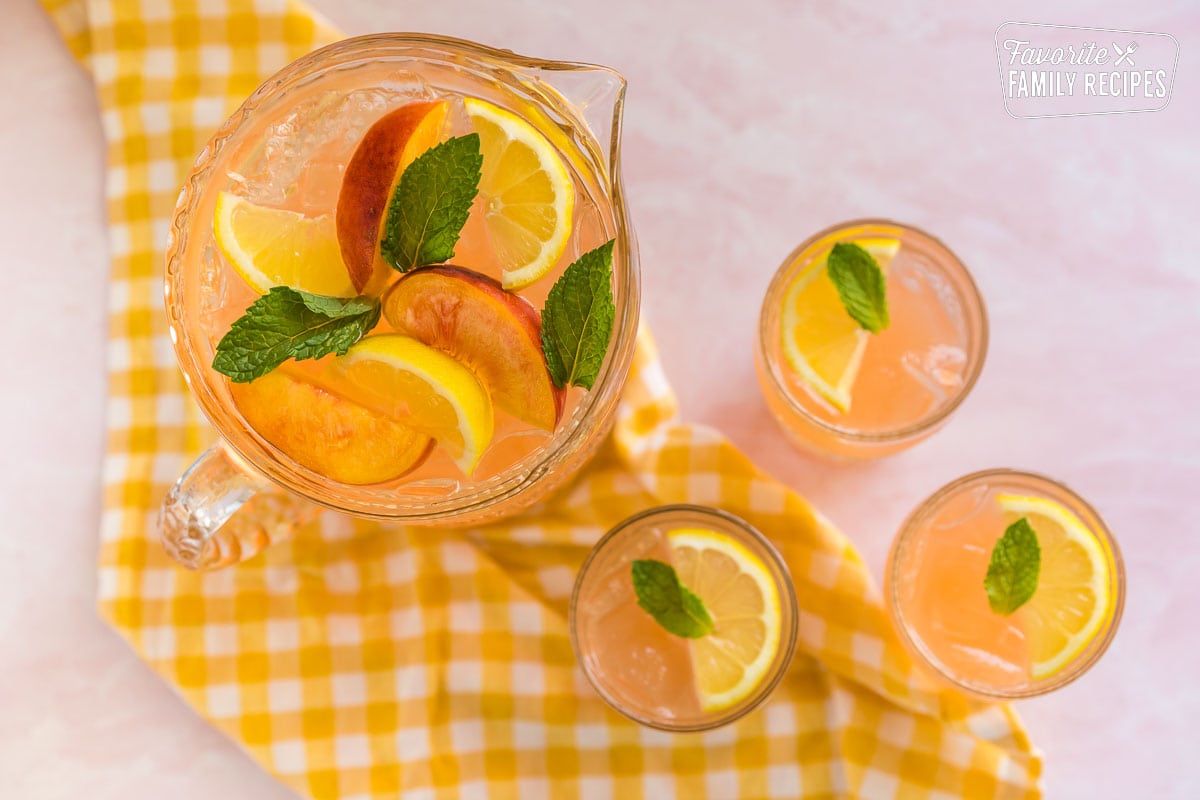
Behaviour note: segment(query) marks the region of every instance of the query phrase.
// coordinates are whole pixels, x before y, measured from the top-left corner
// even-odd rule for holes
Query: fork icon
[[[1132,54],[1137,48],[1136,42],[1130,42],[1124,50],[1114,42],[1113,47],[1115,51],[1119,56],[1112,66],[1118,66],[1127,60],[1130,66],[1136,66],[1132,58]]]

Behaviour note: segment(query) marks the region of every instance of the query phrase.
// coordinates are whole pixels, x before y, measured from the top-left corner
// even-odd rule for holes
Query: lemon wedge
[[[347,393],[350,399],[374,410],[388,414],[410,428],[435,439],[469,478],[493,437],[494,420],[492,404],[486,391],[471,371],[449,356],[412,338],[397,334],[379,334],[365,337],[347,351],[337,362],[349,386]]]
[[[680,581],[701,599],[714,622],[714,632],[689,642],[697,691],[703,711],[713,711],[730,707],[754,693],[775,660],[781,637],[781,605],[776,583],[765,564],[737,540],[706,529],[686,528],[669,531],[668,538],[673,563]]]
[[[229,192],[221,192],[217,198],[214,225],[216,243],[225,258],[249,286],[259,293],[266,293],[271,287],[281,285],[316,294],[338,297],[353,297],[358,294],[343,263],[332,215],[309,217],[296,212],[256,205],[245,198]]]
[[[561,157],[543,134],[517,115],[478,98],[465,98],[464,103],[473,127],[480,137],[483,160],[479,192],[484,202],[484,221],[492,247],[502,267],[502,284],[505,289],[516,290],[534,283],[552,268],[565,250],[571,233],[575,194],[572,178]]]
[[[1077,516],[1059,503],[1042,497],[1002,494],[997,497],[997,503],[1009,522],[1025,516],[1036,533],[1041,554],[1038,584],[1034,596],[1017,611],[1030,648],[1032,678],[1039,680],[1055,674],[1068,664],[1094,639],[1112,612],[1109,559],[1097,538]]]
[[[852,391],[870,335],[847,312],[826,267],[829,250],[812,260],[808,268],[793,279],[784,296],[781,323],[783,353],[789,365],[807,385],[843,413],[851,408]],[[874,257],[884,274],[900,247],[900,240],[880,237],[852,240]]]

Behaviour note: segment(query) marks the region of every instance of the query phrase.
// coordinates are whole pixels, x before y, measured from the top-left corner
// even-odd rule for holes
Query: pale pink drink
[[[674,731],[704,730],[724,725],[750,711],[767,698],[782,677],[795,646],[797,605],[787,568],[771,544],[750,526],[729,514],[705,507],[678,505],[652,509],[622,522],[599,541],[579,573],[570,607],[570,627],[575,652],[590,682],[605,701],[626,716],[647,726]],[[673,566],[682,582],[703,599],[716,621],[713,633],[689,639],[669,632],[640,605],[630,574],[634,562],[649,559]],[[719,662],[723,652],[756,653],[749,663]],[[743,590],[748,599],[735,602],[735,596]]]
[[[312,514],[314,504],[361,516],[425,524],[465,524],[495,519],[523,509],[575,472],[596,449],[608,428],[632,357],[639,298],[636,248],[622,198],[618,147],[625,80],[608,68],[536,60],[458,40],[411,34],[380,34],[340,42],[296,61],[262,86],[215,135],[185,185],[171,227],[165,297],[172,338],[190,389],[222,438],[175,487],[164,505],[163,533],[169,552],[188,566],[209,568],[244,559]],[[373,306],[377,314],[350,348],[328,346],[313,357],[295,350],[265,372],[239,375],[220,363],[221,345],[256,305],[285,290]],[[407,171],[439,148],[472,140],[481,165],[452,252],[403,263],[382,253]],[[551,290],[584,255],[610,247],[611,331],[585,380],[547,360],[542,337]],[[442,196],[429,178],[405,194],[405,207],[421,205],[410,199]],[[370,188],[381,174],[383,195]]]
[[[777,271],[763,301],[755,356],[760,386],[771,413],[794,443],[807,450],[842,459],[872,458],[889,455],[914,444],[939,429],[970,392],[981,371],[986,356],[988,332],[984,303],[966,267],[940,240],[916,228],[884,220],[861,220],[840,224],[815,234],[792,252]],[[826,259],[837,244],[857,244],[871,250],[885,270],[890,325],[876,334],[860,330],[848,316],[826,274]]]
[[[1015,698],[1040,694],[1059,688],[1080,676],[1102,656],[1117,631],[1124,603],[1124,569],[1117,543],[1094,508],[1063,484],[1030,472],[992,470],[964,476],[939,490],[916,509],[905,522],[892,547],[885,575],[885,594],[891,615],[905,644],[932,676],[974,694],[991,698]],[[1008,527],[1020,518],[1029,523],[1037,535],[1039,558],[1037,586],[1030,598],[1009,614],[992,609],[986,587],[992,553]]]

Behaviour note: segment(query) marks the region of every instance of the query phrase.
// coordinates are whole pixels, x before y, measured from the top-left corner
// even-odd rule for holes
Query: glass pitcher
[[[580,470],[611,427],[619,395],[631,365],[638,322],[640,291],[637,247],[622,192],[619,148],[625,81],[619,73],[604,67],[536,60],[461,40],[418,34],[379,34],[345,40],[302,57],[269,79],[223,124],[200,155],[183,188],[170,225],[165,284],[166,309],[176,356],[193,395],[220,437],[177,481],[162,506],[161,533],[168,554],[190,569],[214,569],[249,558],[325,508],[374,519],[419,525],[463,525],[487,522],[525,509]],[[504,449],[508,456],[467,477],[435,456],[407,475],[379,483],[338,482],[264,435],[239,403],[229,380],[212,368],[215,346],[229,326],[258,295],[238,278],[218,246],[214,228],[219,197],[233,195],[314,217],[333,211],[346,159],[373,121],[408,102],[469,96],[515,114],[544,136],[569,170],[575,187],[574,231],[563,262],[612,238],[614,326],[604,360],[591,390],[571,389],[554,431],[513,433]],[[536,306],[543,302],[552,280],[547,279],[521,293]],[[309,396],[325,404],[341,402],[319,391]]]

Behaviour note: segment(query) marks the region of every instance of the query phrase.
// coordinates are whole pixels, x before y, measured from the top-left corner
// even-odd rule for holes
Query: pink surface
[[[878,576],[891,538],[909,508],[941,484],[974,468],[1017,465],[1060,477],[1094,502],[1120,539],[1128,571],[1128,601],[1121,631],[1106,658],[1077,684],[1019,707],[1046,756],[1049,797],[1197,797],[1200,793],[1193,720],[1200,715],[1200,544],[1194,498],[1200,479],[1200,347],[1200,267],[1194,242],[1200,211],[1200,100],[1194,56],[1200,35],[1200,10],[1183,5],[1073,3],[1047,20],[1040,4],[908,7],[882,19],[863,7],[803,11],[794,3],[621,2],[615,11],[582,2],[428,3],[417,9],[383,0],[315,3],[347,31],[406,29],[446,33],[548,57],[595,61],[621,69],[631,81],[625,129],[626,182],[642,249],[646,311],[688,418],[720,426],[770,471],[806,493],[855,540]],[[0,129],[0,235],[5,254],[0,273],[0,335],[9,346],[0,417],[9,423],[0,479],[0,787],[13,798],[283,798],[291,796],[185,708],[98,620],[93,609],[103,423],[106,245],[102,212],[103,150],[91,87],[31,0],[18,0],[0,30],[0,93],[9,114]],[[935,231],[970,265],[989,304],[992,350],[980,384],[947,429],[917,448],[883,463],[833,467],[787,450],[759,398],[750,358],[759,300],[776,265],[801,238],[833,221],[863,215],[891,216]],[[1182,53],[1174,98],[1159,114],[1017,121],[1004,114],[991,36],[1006,19],[1164,31],[1178,38]]]

